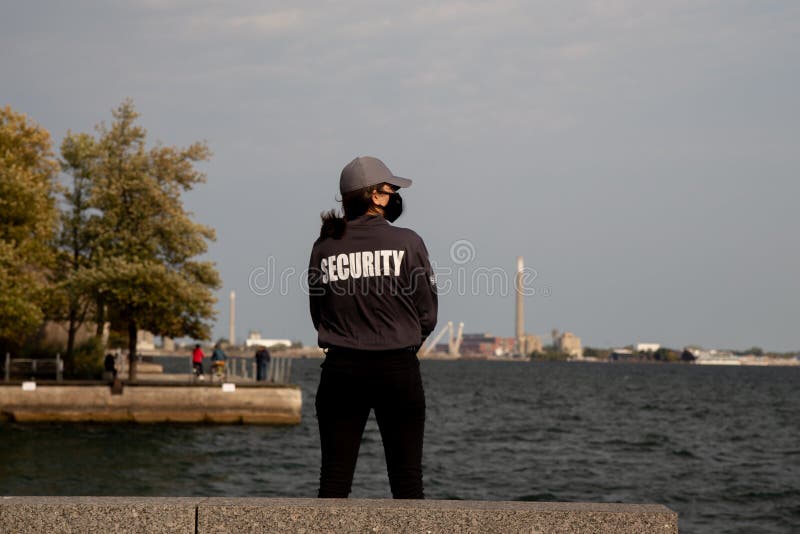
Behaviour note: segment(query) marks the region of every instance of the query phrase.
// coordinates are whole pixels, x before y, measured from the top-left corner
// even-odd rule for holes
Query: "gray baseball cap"
[[[385,182],[398,187],[408,187],[412,184],[412,180],[405,178],[394,176],[385,164],[377,158],[366,156],[356,158],[344,167],[341,173],[340,182],[340,193],[344,194],[355,190]]]

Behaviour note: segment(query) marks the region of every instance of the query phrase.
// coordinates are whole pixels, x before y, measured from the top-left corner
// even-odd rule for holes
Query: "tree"
[[[91,197],[96,149],[94,138],[87,134],[75,134],[68,132],[61,145],[62,169],[71,176],[71,186],[65,189],[63,197],[64,208],[61,212],[57,277],[64,303],[60,307],[67,322],[67,344],[65,360],[71,366],[75,345],[75,340],[78,329],[82,326],[97,299],[90,289],[81,285],[82,270],[91,268],[97,247],[97,211],[92,209]],[[103,318],[98,317],[98,338],[102,334]],[[94,306],[96,310],[102,306]]]
[[[40,326],[44,318],[44,308],[49,297],[49,276],[53,263],[53,243],[57,213],[55,202],[57,162],[53,157],[49,132],[8,107],[0,108],[0,346],[7,350],[17,347]]]
[[[145,329],[162,336],[208,339],[210,334],[209,320],[215,316],[213,290],[221,284],[214,264],[194,259],[207,250],[207,242],[214,239],[214,230],[193,221],[182,205],[181,195],[206,179],[205,175],[195,169],[195,163],[209,159],[210,153],[205,143],[195,143],[185,148],[157,145],[149,150],[145,148],[146,131],[135,123],[138,116],[131,101],[127,100],[112,112],[114,120],[109,128],[99,124],[92,150],[87,150],[73,163],[83,169],[91,169],[90,205],[98,214],[95,229],[95,252],[92,269],[84,269],[76,279],[76,284],[91,291],[98,298],[100,310],[107,305],[125,326],[128,336],[130,378],[136,379],[136,345],[138,329]]]
[[[665,347],[661,347],[653,353],[653,358],[658,361],[665,361],[663,362],[675,361],[679,359],[679,356],[676,351]]]

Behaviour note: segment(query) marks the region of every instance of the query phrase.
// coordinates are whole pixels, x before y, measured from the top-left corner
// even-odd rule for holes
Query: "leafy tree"
[[[653,358],[658,361],[671,362],[680,360],[680,354],[676,351],[672,349],[665,347],[661,347],[653,353]]]
[[[96,211],[92,209],[91,198],[96,150],[96,145],[93,137],[87,134],[75,134],[68,132],[61,145],[62,169],[71,176],[71,185],[64,190],[60,232],[58,243],[59,247],[57,279],[63,301],[57,309],[63,313],[60,318],[67,321],[67,343],[65,362],[71,367],[75,345],[76,334],[92,310],[100,310],[103,306],[93,306],[98,298],[89,289],[80,284],[82,270],[91,268],[97,250],[98,218]],[[99,316],[97,337],[102,336],[103,318]]]
[[[58,163],[53,157],[49,132],[8,107],[0,108],[0,348],[7,350],[17,347],[42,324],[44,317],[44,308],[49,296],[49,276],[53,263],[53,243],[57,214],[55,198]]]
[[[210,334],[209,320],[215,316],[213,290],[220,285],[219,275],[211,262],[198,261],[196,257],[207,251],[207,241],[214,239],[214,230],[195,222],[182,205],[181,195],[206,179],[205,175],[195,169],[195,163],[209,159],[210,153],[205,143],[195,143],[185,148],[157,145],[149,150],[145,148],[146,131],[135,123],[138,116],[131,101],[127,100],[112,112],[114,120],[110,126],[99,124],[91,150],[79,151],[78,157],[69,163],[74,169],[91,169],[90,205],[98,214],[94,224],[94,255],[91,269],[81,269],[74,282],[97,297],[100,311],[106,305],[113,310],[113,315],[125,324],[128,336],[130,378],[136,379],[136,338],[139,329],[146,329],[157,335],[208,339]]]

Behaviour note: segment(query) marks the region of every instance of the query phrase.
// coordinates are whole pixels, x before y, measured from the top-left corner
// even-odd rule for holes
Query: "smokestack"
[[[524,328],[524,308],[522,287],[523,257],[519,256],[517,259],[517,270],[515,279],[516,299],[516,315],[515,334],[517,342],[517,347],[520,354],[526,354],[525,340],[524,337],[525,333]]]
[[[230,291],[230,308],[229,331],[229,344],[234,347],[235,343],[235,291]]]

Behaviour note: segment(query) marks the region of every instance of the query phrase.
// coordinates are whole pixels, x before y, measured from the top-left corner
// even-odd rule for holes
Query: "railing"
[[[45,375],[55,375],[57,381],[63,381],[64,363],[59,353],[55,358],[43,359],[12,358],[8,352],[5,356],[4,375],[5,381],[10,381],[12,376],[33,377]],[[223,381],[228,380],[256,381],[258,375],[256,362],[253,357],[243,357],[234,356],[228,357],[221,374],[216,374],[212,363],[209,375],[212,381],[217,380]],[[263,381],[267,383],[286,384],[290,382],[293,357],[272,357],[267,367]],[[125,358],[118,358],[118,373],[123,373],[127,364]]]
[[[215,371],[214,362],[211,362],[209,373],[212,381],[218,380],[220,381],[233,380],[237,379],[247,381],[256,381],[258,376],[258,371],[257,364],[253,357],[249,357],[229,356],[225,362],[221,373]],[[280,357],[272,357],[270,362],[267,365],[267,369],[263,381],[269,383],[284,384],[289,383],[291,375],[292,358]]]
[[[55,375],[57,381],[63,381],[63,373],[64,365],[59,353],[55,358],[41,359],[11,358],[10,353],[5,354],[4,377],[5,381],[10,381],[12,375],[19,375],[27,377],[32,377],[44,375]]]
[[[288,383],[290,379],[292,362],[292,358],[281,358],[283,357],[275,358],[273,357],[270,363],[267,378],[267,382],[282,383]]]

